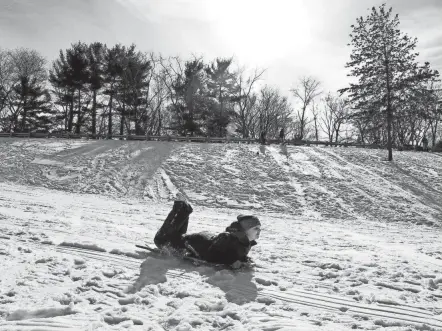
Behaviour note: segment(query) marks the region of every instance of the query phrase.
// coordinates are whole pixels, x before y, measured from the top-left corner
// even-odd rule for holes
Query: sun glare
[[[288,54],[297,48],[308,44],[310,32],[309,23],[309,10],[299,1],[238,1],[228,0],[221,2],[216,1],[206,2],[208,15],[222,44],[241,58],[249,62],[264,63],[275,60]]]

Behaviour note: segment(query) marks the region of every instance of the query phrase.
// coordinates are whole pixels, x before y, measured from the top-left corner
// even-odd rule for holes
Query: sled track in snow
[[[129,269],[133,270],[139,268],[140,263],[138,259],[133,258],[122,255],[96,251],[94,250],[82,248],[67,246],[61,246],[56,246],[56,251],[62,253],[66,253],[72,256],[77,256],[92,260],[108,263],[117,266],[123,266]]]
[[[258,294],[258,298],[269,298],[275,300],[294,304],[300,306],[307,306],[317,308],[326,311],[344,313],[351,315],[361,315],[373,318],[385,318],[402,322],[422,325],[423,324],[431,327],[442,328],[442,319],[437,317],[428,309],[408,305],[362,304],[346,298],[302,290],[291,289],[286,291],[280,291],[268,288],[263,288]],[[139,268],[144,257],[140,258],[119,255],[106,252],[100,252],[88,249],[66,246],[56,246],[58,252],[93,260],[108,263],[117,266],[123,266],[130,269],[135,270]],[[168,277],[194,280],[194,277],[178,270],[168,270],[165,275]],[[247,294],[250,290],[239,285],[235,290],[241,293]],[[146,257],[150,256],[148,253]]]
[[[370,305],[359,304],[348,300],[330,296],[319,295],[313,292],[309,293],[305,291],[293,290],[282,292],[263,290],[262,294],[275,299],[283,301],[290,302],[297,304],[310,306],[332,311],[339,311],[349,313],[364,315],[371,317],[381,317],[419,324],[426,324],[433,327],[442,327],[442,319],[437,318],[427,310],[423,310],[418,308],[412,309],[398,305],[392,306],[377,304],[375,308]]]
[[[426,325],[435,328],[442,328],[442,320],[434,315],[430,310],[409,305],[362,304],[347,298],[303,290],[293,289],[286,291],[280,291],[269,287],[265,287],[258,292],[257,299],[286,302],[302,307],[311,307],[332,313],[346,314],[350,316],[363,316],[374,319],[384,318],[406,324]],[[82,258],[116,266],[121,266],[133,270],[138,270],[144,258],[152,255],[135,257],[99,251],[91,249],[78,247],[43,245],[48,248],[53,248],[60,253],[64,253],[70,256],[77,256]],[[75,322],[75,326],[68,326],[62,322],[52,323],[41,320],[35,320],[15,321],[0,325],[0,330],[23,330],[30,329],[37,330],[78,329],[89,322],[82,318]],[[166,277],[195,281],[195,277],[182,270],[167,270]],[[249,289],[238,284],[234,289],[238,293],[251,294]],[[116,289],[121,290],[129,284],[107,284]],[[34,248],[42,245],[35,242],[26,243]],[[278,325],[285,325],[284,321],[278,320]],[[263,321],[271,322],[267,317]]]
[[[0,331],[13,331],[17,330],[24,331],[49,331],[72,330],[78,331],[79,330],[92,330],[91,325],[100,321],[95,314],[86,313],[78,314],[75,313],[67,316],[59,316],[52,318],[35,318],[16,321],[12,321],[0,322]],[[138,318],[134,314],[133,317]],[[101,327],[104,327],[103,323]]]
[[[81,315],[72,314],[67,317],[61,316],[55,317],[55,319],[41,318],[35,318],[22,320],[18,321],[14,321],[0,322],[0,331],[11,331],[18,330],[23,331],[27,330],[32,331],[42,331],[79,330],[88,330],[90,325],[94,322],[98,322],[96,316],[92,315],[80,316]]]
[[[70,330],[78,330],[83,327],[84,327],[88,324],[78,325],[72,325],[73,323],[69,321],[69,323],[52,323],[46,319],[41,321],[34,319],[20,321],[4,323],[0,324],[0,331],[29,330],[35,331]]]
[[[98,261],[107,263],[116,266],[123,266],[134,271],[139,269],[143,259],[150,257],[155,258],[155,257],[151,255],[147,255],[142,258],[136,258],[120,254],[115,254],[107,252],[101,252],[93,250],[68,246],[57,246],[56,250],[61,253],[66,253],[72,256],[78,256],[86,259]],[[175,278],[181,278],[185,279],[194,280],[194,277],[189,276],[182,272],[173,270],[168,270],[166,275]]]

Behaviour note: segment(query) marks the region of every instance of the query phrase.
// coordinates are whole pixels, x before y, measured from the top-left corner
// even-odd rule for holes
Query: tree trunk
[[[317,142],[318,140],[318,129],[317,122],[317,118],[316,116],[314,120],[315,122],[315,138]]]
[[[112,113],[113,95],[113,91],[111,91],[109,105],[108,123],[108,135],[111,136],[112,134]]]
[[[338,143],[339,135],[340,127],[340,123],[337,128],[335,130],[335,142]]]
[[[304,137],[305,118],[306,106],[303,107],[302,115],[300,123],[300,135],[299,140],[302,140]]]
[[[124,86],[123,91],[124,91],[123,96],[123,104],[121,116],[120,125],[120,135],[123,135],[124,133],[124,129],[126,113],[125,100],[126,102],[126,89]],[[124,138],[120,138],[121,141]]]
[[[162,123],[162,116],[161,111],[162,110],[158,109],[158,120],[157,135],[161,135]]]
[[[436,144],[437,129],[438,125],[438,120],[436,119],[433,127],[433,124],[431,128],[432,138],[432,146],[433,148]]]
[[[364,130],[361,126],[360,131],[361,144],[363,144],[364,146],[365,142],[365,128]]]
[[[78,93],[78,109],[77,120],[75,133],[78,134],[80,134],[81,122],[81,92],[79,88]]]
[[[142,135],[143,130],[141,126],[139,121],[136,121],[135,126],[135,134],[138,135]],[[146,128],[146,133],[147,131],[147,126]]]
[[[392,161],[393,157],[392,152],[392,136],[391,132],[392,126],[392,112],[389,104],[387,111],[387,132],[388,136],[387,139],[388,157],[388,161]]]
[[[386,72],[387,94],[387,139],[388,157],[388,161],[392,161],[393,160],[392,147],[392,125],[393,117],[391,103],[391,94],[389,64],[388,60],[386,60]]]
[[[67,101],[64,107],[64,131],[68,131],[69,113],[69,102]],[[68,95],[65,91],[65,101],[68,97]]]
[[[97,114],[96,109],[96,104],[97,90],[94,89],[93,92],[93,96],[92,113],[92,126],[91,130],[93,135],[95,136],[96,134],[96,118]]]
[[[27,110],[26,97],[24,97],[23,112],[23,116],[22,118],[21,129],[23,133],[25,130],[27,115]]]
[[[71,95],[70,106],[69,113],[68,128],[68,132],[71,133],[72,131],[73,122],[74,112],[74,92],[72,92]]]
[[[123,101],[123,106],[121,115],[120,126],[120,135],[123,135],[124,133],[125,114],[125,104]],[[119,139],[122,140],[122,138]]]

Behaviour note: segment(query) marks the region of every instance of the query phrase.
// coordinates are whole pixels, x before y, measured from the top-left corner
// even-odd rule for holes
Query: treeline
[[[269,136],[276,136],[280,129],[293,127],[290,116],[292,109],[287,99],[275,88],[267,86],[256,87],[265,70],[254,70],[248,76],[245,69],[235,69],[232,58],[218,58],[207,64],[202,57],[184,61],[177,57],[164,58],[160,55],[138,51],[135,45],[127,46],[118,44],[112,47],[97,42],[89,44],[78,42],[65,50],[61,50],[58,58],[46,70],[46,61],[36,50],[20,49],[0,51],[0,98],[0,125],[2,131],[15,132],[61,130],[72,133],[158,135],[169,133],[184,135],[226,136],[229,126],[232,133],[244,137],[258,137],[260,132],[266,131]]]
[[[429,63],[419,64],[414,50],[417,42],[399,30],[399,18],[383,5],[373,9],[366,18],[358,18],[351,35],[352,54],[347,66],[355,83],[334,93],[325,93],[316,79],[307,76],[295,80],[295,86],[290,92],[296,101],[293,105],[279,88],[265,84],[263,80],[264,69],[247,70],[238,66],[231,58],[217,58],[209,61],[199,56],[184,60],[178,57],[163,57],[159,54],[142,52],[134,45],[126,46],[119,44],[110,46],[97,42],[89,44],[78,42],[63,50],[53,62],[49,63],[37,51],[28,49],[0,50],[0,131],[9,132],[47,131],[60,130],[73,133],[154,135],[172,134],[198,136],[219,136],[234,135],[245,138],[258,138],[263,131],[268,138],[276,138],[283,128],[287,139],[325,139],[336,142],[353,141],[386,145],[390,147],[420,143],[425,135],[433,146],[441,135],[442,98],[438,72],[431,69]]]

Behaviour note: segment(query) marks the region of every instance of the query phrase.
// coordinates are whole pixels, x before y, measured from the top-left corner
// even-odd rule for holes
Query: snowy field
[[[442,330],[442,157],[431,153],[397,152],[393,163],[385,162],[386,151],[349,148],[268,146],[264,149],[256,145],[105,141],[0,139],[0,330],[267,330]],[[253,270],[235,272],[194,265],[172,257],[158,258],[136,248],[135,244],[152,243],[155,233],[167,215],[176,197],[187,199],[195,209],[190,219],[189,232],[205,230],[220,232],[241,213],[253,213],[260,218],[262,225],[261,238],[250,254],[256,264]]]

